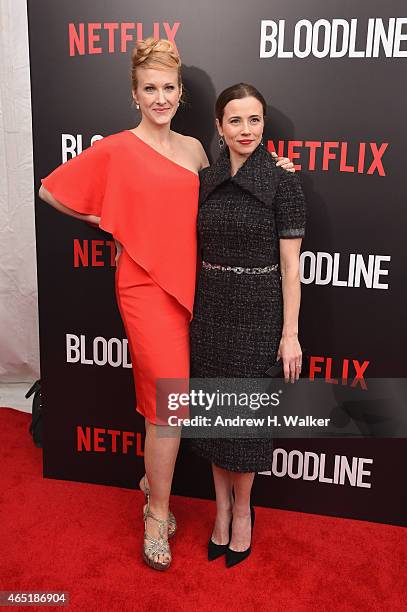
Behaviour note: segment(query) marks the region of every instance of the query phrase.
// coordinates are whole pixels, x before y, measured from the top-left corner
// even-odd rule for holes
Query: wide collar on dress
[[[277,189],[280,178],[281,172],[280,168],[276,167],[274,159],[271,155],[262,145],[258,145],[257,147],[244,163],[233,177],[231,177],[231,166],[228,147],[224,148],[217,159],[212,166],[202,171],[201,177],[200,198],[200,203],[204,202],[213,191],[224,182],[229,179],[243,189],[249,192],[260,201],[266,204],[271,203]]]

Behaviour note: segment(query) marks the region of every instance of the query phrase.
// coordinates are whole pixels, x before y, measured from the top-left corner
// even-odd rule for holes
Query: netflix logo
[[[142,22],[97,22],[87,23],[68,23],[69,56],[73,57],[79,55],[87,55],[107,53],[128,53],[138,40],[142,40],[151,36],[156,39],[162,38],[167,39],[176,46],[175,37],[180,26],[180,22],[175,22],[171,24],[167,22],[155,22],[147,25]]]
[[[73,244],[73,268],[86,267],[115,267],[116,245],[114,240],[101,240],[97,239],[93,240],[83,239],[74,239]]]
[[[142,434],[138,432],[128,431],[122,431],[115,429],[100,428],[87,426],[78,425],[76,429],[76,451],[81,453],[85,452],[89,452],[121,454],[127,454],[130,452],[135,455],[140,457],[144,457],[144,447]]]
[[[324,378],[325,382],[329,384],[339,385],[349,385],[354,388],[358,386],[364,390],[367,390],[367,385],[365,379],[365,374],[370,362],[366,360],[362,362],[356,359],[336,359],[332,357],[318,356],[310,356],[309,361],[310,372],[309,373],[309,379],[312,380]]]
[[[267,148],[271,152],[276,152],[278,156],[288,156],[292,162],[298,160],[302,163],[295,163],[296,170],[320,171],[328,171],[386,176],[385,168],[383,162],[383,157],[390,143],[385,143],[368,142],[352,143],[340,141],[323,141],[302,140],[278,141],[268,140]]]

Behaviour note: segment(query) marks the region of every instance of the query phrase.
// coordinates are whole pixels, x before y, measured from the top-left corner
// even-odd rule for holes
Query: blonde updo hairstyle
[[[137,68],[156,69],[160,70],[167,69],[176,69],[178,73],[178,84],[181,92],[182,90],[181,67],[181,61],[177,50],[174,44],[168,40],[164,39],[155,39],[151,37],[144,40],[138,41],[132,52],[132,56],[131,79],[133,92],[136,92],[138,84],[137,73]]]

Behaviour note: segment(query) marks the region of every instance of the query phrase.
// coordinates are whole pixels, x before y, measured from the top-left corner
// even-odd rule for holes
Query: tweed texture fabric
[[[217,161],[210,167],[202,171],[198,215],[198,241],[202,260],[215,264],[246,267],[265,267],[279,262],[279,238],[304,237],[306,216],[304,199],[298,175],[277,168],[271,155],[260,144],[232,178],[228,149],[223,150]],[[260,378],[276,360],[283,324],[283,300],[279,270],[257,275],[245,274],[202,268],[198,280],[194,306],[194,313],[190,328],[191,350],[191,377]],[[200,439],[190,441],[194,451],[224,469],[240,472],[266,471],[271,469],[273,443],[271,439],[220,438]]]

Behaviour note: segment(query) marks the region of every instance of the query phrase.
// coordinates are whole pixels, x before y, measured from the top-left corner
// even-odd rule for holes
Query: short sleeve
[[[275,211],[277,231],[279,238],[296,238],[305,236],[306,214],[306,207],[305,200],[298,174],[286,171],[282,171],[281,177],[275,199]]]
[[[108,149],[103,140],[99,140],[79,154],[59,166],[55,170],[42,180],[42,184],[53,196],[60,203],[78,213],[101,217],[107,177],[109,158]]]

